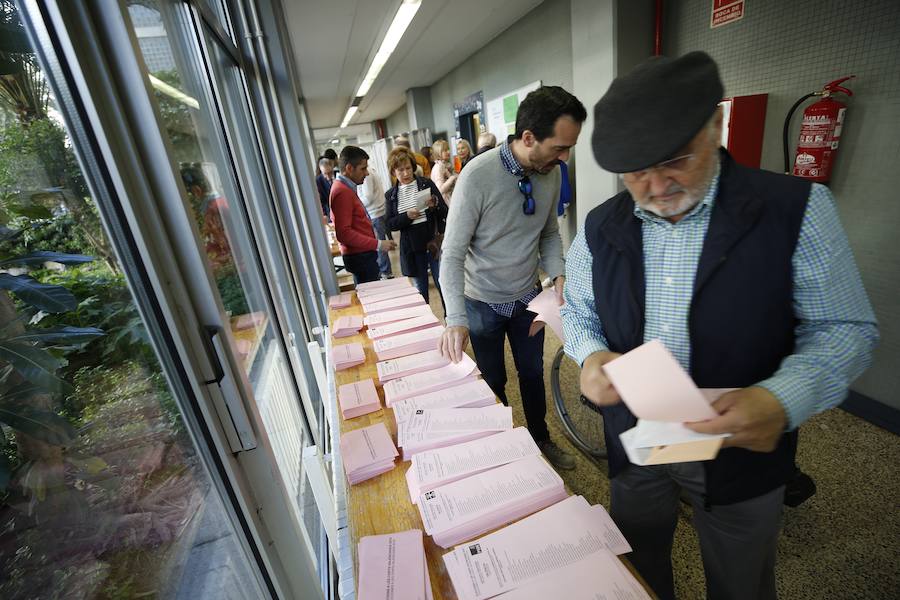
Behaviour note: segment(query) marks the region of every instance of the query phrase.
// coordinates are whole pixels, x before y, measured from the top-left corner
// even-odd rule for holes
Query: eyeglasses
[[[533,215],[535,212],[535,200],[532,194],[532,184],[528,176],[523,176],[518,182],[518,189],[524,195],[523,208],[523,213],[526,215]]]
[[[666,171],[673,173],[682,173],[690,169],[696,157],[694,153],[679,156],[659,163],[642,170],[638,171],[620,174],[622,179],[631,182],[641,182],[648,179],[651,172],[655,170]]]

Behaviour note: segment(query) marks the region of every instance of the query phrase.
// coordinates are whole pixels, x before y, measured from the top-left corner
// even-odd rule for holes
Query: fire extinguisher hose
[[[783,149],[784,171],[785,174],[790,174],[791,170],[788,141],[789,129],[793,114],[800,105],[808,99],[819,94],[815,92],[805,95],[795,102],[788,112],[784,122],[783,131]]]

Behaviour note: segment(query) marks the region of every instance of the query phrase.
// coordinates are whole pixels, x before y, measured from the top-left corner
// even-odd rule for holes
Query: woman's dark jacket
[[[415,276],[414,268],[415,262],[413,256],[418,253],[425,253],[427,244],[434,236],[436,232],[444,233],[448,207],[436,185],[429,179],[416,176],[417,190],[431,189],[431,193],[437,200],[437,206],[426,211],[427,221],[413,225],[411,220],[405,212],[398,214],[399,192],[399,181],[389,190],[385,193],[386,207],[386,224],[391,231],[401,231],[399,248],[401,267],[401,271],[404,276]]]

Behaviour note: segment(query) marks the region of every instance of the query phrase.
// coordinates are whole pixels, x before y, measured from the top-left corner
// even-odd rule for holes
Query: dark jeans
[[[537,443],[551,438],[545,421],[546,409],[545,389],[543,374],[543,357],[544,329],[531,338],[527,335],[535,314],[526,310],[522,303],[517,303],[513,316],[509,318],[499,315],[488,304],[466,297],[465,301],[469,327],[469,335],[478,366],[485,381],[504,404],[508,404],[505,389],[507,379],[504,354],[504,337],[509,339],[516,368],[527,428]]]
[[[362,252],[362,253],[343,255],[343,260],[346,270],[352,274],[356,284],[380,280],[380,273],[377,262],[377,253],[374,251]]]
[[[392,268],[388,252],[379,250],[377,253],[377,261],[381,276],[392,276]],[[373,231],[378,240],[385,240],[389,239],[384,216],[372,219]]]
[[[441,299],[443,306],[443,299],[439,283],[439,260],[434,260],[430,252],[426,251],[421,253],[415,253],[412,257],[414,262],[413,266],[413,273],[414,283],[426,302],[429,302],[429,290],[428,271],[431,270],[432,277]]]

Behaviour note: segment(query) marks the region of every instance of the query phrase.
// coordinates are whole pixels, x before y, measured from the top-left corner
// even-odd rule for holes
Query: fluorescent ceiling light
[[[341,129],[346,128],[352,118],[358,109],[358,106],[352,106],[348,108],[348,109],[340,126]]]
[[[405,0],[400,6],[364,78],[355,95],[361,97],[366,95],[399,42],[421,5],[421,0]]]
[[[183,92],[152,75],[148,75],[151,85],[157,90],[163,94],[168,96],[194,109],[199,109],[199,104],[197,100],[183,93]]]

